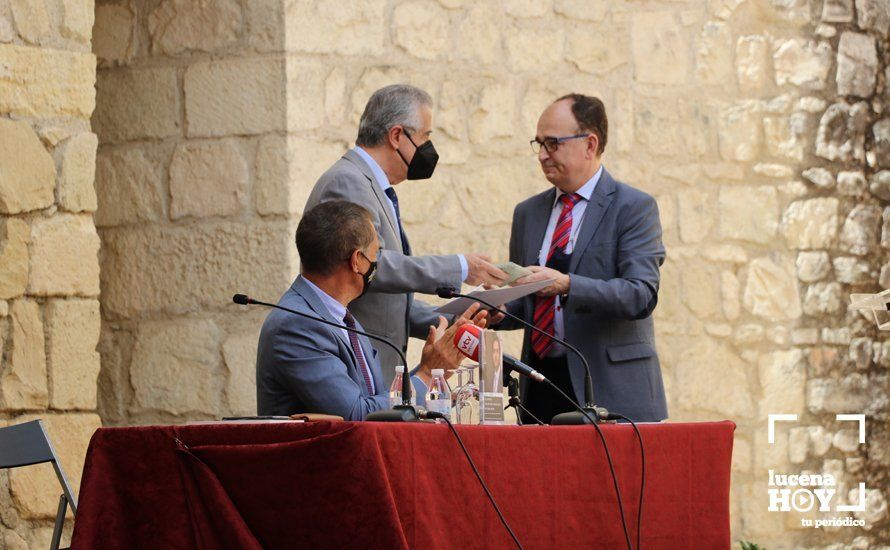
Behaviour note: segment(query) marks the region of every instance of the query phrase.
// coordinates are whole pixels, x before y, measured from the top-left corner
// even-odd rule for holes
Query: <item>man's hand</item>
[[[443,369],[447,378],[453,370],[459,367],[463,356],[453,344],[454,336],[461,325],[474,324],[482,328],[487,325],[489,314],[487,310],[481,309],[481,305],[477,302],[472,304],[459,316],[455,318],[453,324],[449,327],[446,319],[440,315],[438,326],[430,326],[430,330],[422,351],[420,370],[416,372],[428,386],[431,379],[433,369]]]
[[[491,263],[491,259],[489,256],[480,254],[465,254],[464,256],[468,265],[468,275],[465,281],[468,285],[476,286],[483,284],[501,286],[508,278],[508,274]]]
[[[454,335],[459,327],[470,322],[467,318],[460,317],[449,327],[446,319],[440,315],[438,326],[430,326],[430,330],[422,351],[421,362],[417,374],[429,387],[432,377],[432,369],[443,369],[447,378],[451,371],[459,367],[462,356],[453,343]]]
[[[490,326],[494,326],[498,325],[502,321],[503,321],[506,316],[505,314],[501,312],[489,311],[489,317],[488,322]],[[503,306],[499,306],[499,309],[503,309]]]
[[[480,328],[484,328],[487,326],[489,313],[487,310],[481,309],[481,304],[477,302],[474,302],[459,316],[455,320],[455,324],[460,320],[467,321],[480,327]]]
[[[525,267],[534,273],[518,280],[513,283],[515,285],[537,282],[542,280],[551,279],[555,280],[552,284],[537,292],[536,295],[544,297],[567,294],[569,292],[570,282],[569,276],[551,268],[535,265]]]

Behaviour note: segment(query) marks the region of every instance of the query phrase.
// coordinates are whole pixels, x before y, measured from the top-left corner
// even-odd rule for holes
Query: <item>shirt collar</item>
[[[354,150],[369,166],[381,190],[385,192],[391,185],[388,178],[383,170],[370,154],[368,154],[361,146],[355,146]]]
[[[594,192],[604,170],[604,166],[602,164],[597,171],[576,193],[588,201],[589,201]],[[560,197],[565,193],[557,188],[556,196],[554,203],[555,204],[559,201]]]
[[[335,320],[339,322],[343,320],[346,314],[347,310],[345,306],[322,290],[308,279],[304,277],[302,277],[304,281],[321,299],[323,303]]]

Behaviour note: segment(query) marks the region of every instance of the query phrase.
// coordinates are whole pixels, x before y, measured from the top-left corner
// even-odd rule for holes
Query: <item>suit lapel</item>
[[[363,175],[368,179],[373,192],[376,197],[394,235],[399,236],[398,224],[393,216],[389,201],[383,192],[380,185],[376,180],[371,169],[362,157],[353,150],[348,150],[342,158],[356,165]]]
[[[574,246],[569,268],[570,273],[574,272],[589,242],[595,233],[602,220],[604,214],[610,205],[613,199],[612,195],[615,190],[615,182],[604,168],[599,181],[584,213],[581,227]]]
[[[306,284],[301,276],[292,284],[292,289],[305,299],[314,313],[326,320],[342,325],[344,321],[335,319],[315,291]],[[374,360],[374,351],[368,338],[359,335],[359,341],[366,363],[371,371],[377,393],[387,389],[379,387],[383,379],[380,365],[378,361]],[[365,388],[364,376],[360,373],[358,360],[347,337],[343,336],[343,331],[334,327],[329,327],[334,334],[345,346],[352,361],[352,367],[350,375],[361,388]],[[358,330],[364,331],[363,327],[356,321]]]
[[[536,201],[532,206],[525,224],[525,233],[524,237],[525,245],[522,265],[537,265],[539,262],[539,254],[548,223],[551,215],[556,192],[554,188],[552,188],[538,196]]]
[[[293,290],[303,297],[316,315],[328,321],[341,325],[344,324],[342,320],[335,319],[315,291],[308,286],[301,276],[295,280],[292,286]],[[350,343],[341,330],[334,327],[328,326],[331,331],[346,347],[351,357],[354,370],[357,366],[358,362],[352,350]]]

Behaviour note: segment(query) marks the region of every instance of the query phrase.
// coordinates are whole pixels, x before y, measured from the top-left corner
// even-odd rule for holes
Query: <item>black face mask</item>
[[[401,152],[397,149],[399,155],[408,167],[407,176],[407,180],[418,180],[427,179],[432,176],[438,161],[439,157],[430,139],[418,147],[409,134],[405,132],[406,136],[416,148],[415,153],[410,163],[407,162]]]
[[[361,254],[369,261],[370,265],[368,269],[365,273],[361,274],[363,281],[363,288],[359,298],[363,296],[367,292],[376,273],[377,267],[377,261],[371,261],[364,253],[360,251]]]

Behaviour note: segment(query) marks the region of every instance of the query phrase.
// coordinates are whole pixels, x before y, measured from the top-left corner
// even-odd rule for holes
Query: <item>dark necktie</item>
[[[560,197],[562,209],[553,233],[546,261],[548,261],[558,249],[565,250],[569,240],[572,228],[572,211],[575,205],[582,197],[577,194],[565,194]],[[555,296],[536,297],[534,315],[534,325],[547,334],[554,335]],[[533,350],[538,357],[544,358],[554,345],[553,340],[534,331],[531,335],[531,342]]]
[[[365,381],[369,396],[375,394],[370,372],[360,345],[357,333],[347,330],[351,348],[357,359],[359,368]],[[343,321],[346,326],[352,329],[356,329],[356,324],[352,315],[347,311],[344,317]]]
[[[397,224],[400,235],[403,254],[410,255],[410,249],[401,221],[399,203],[396,193],[393,187],[388,187],[384,192],[393,204],[396,215]]]

